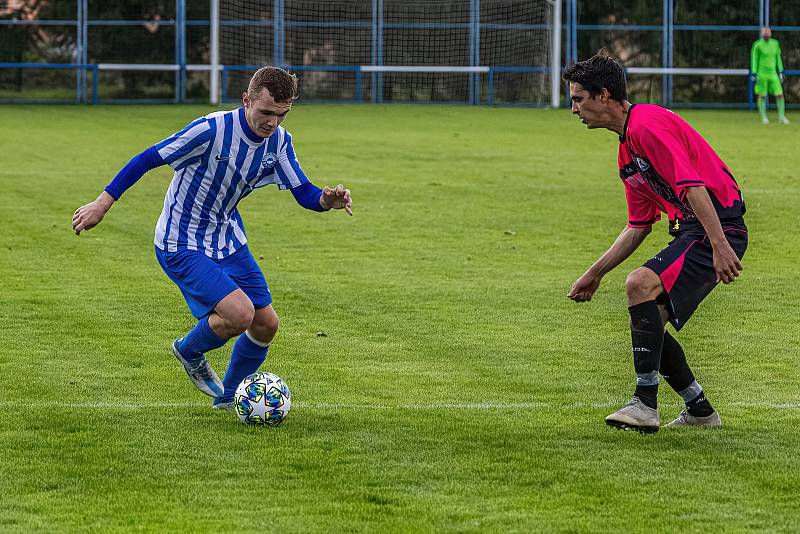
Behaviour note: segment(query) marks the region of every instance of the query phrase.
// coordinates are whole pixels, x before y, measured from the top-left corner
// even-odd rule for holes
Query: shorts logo
[[[651,166],[649,162],[645,159],[635,155],[634,160],[640,171],[643,172],[647,171]]]
[[[278,160],[277,154],[271,152],[266,154],[262,160],[261,165],[262,169],[270,168],[274,167]]]

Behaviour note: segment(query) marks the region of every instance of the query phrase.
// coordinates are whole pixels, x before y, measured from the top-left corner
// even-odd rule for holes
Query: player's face
[[[606,126],[604,119],[607,111],[606,106],[599,95],[592,97],[588,91],[584,89],[582,85],[576,82],[570,82],[570,92],[572,104],[572,113],[578,116],[584,125],[585,123],[589,129],[604,127]]]
[[[282,122],[293,105],[285,102],[277,103],[265,87],[257,97],[251,99],[247,91],[243,95],[243,101],[245,112],[245,116],[249,126],[259,136],[265,138],[269,137],[277,128]]]

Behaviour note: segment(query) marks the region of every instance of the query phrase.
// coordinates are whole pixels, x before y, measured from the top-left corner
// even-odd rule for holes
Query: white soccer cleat
[[[688,409],[684,409],[676,419],[665,425],[665,428],[673,428],[690,426],[714,428],[722,426],[721,418],[715,410],[710,416],[694,416],[688,413]]]
[[[196,388],[205,394],[215,398],[223,395],[224,389],[223,384],[205,357],[202,357],[200,361],[195,363],[189,362],[183,357],[178,348],[180,339],[176,339],[172,345],[172,350],[174,355],[183,366],[189,378]]]
[[[785,117],[784,117],[780,119],[780,121],[781,123],[786,125],[790,124],[790,121]]]
[[[765,117],[761,119],[762,124],[767,125],[765,124],[769,124],[769,119]]]
[[[610,426],[624,430],[633,430],[643,433],[653,433],[659,431],[660,421],[658,411],[645,405],[639,398],[634,396],[625,406],[605,418],[605,422]]]

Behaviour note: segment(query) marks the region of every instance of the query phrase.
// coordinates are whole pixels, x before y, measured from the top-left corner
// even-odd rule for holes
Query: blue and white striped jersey
[[[155,231],[155,246],[170,252],[187,249],[202,251],[209,257],[220,259],[232,254],[247,241],[243,224],[237,208],[238,202],[257,188],[276,183],[280,189],[292,189],[308,181],[296,158],[290,134],[280,126],[266,139],[256,136],[246,122],[243,107],[232,111],[212,113],[196,120],[174,135],[155,145],[160,157],[175,170],[175,174],[164,199],[164,206]]]

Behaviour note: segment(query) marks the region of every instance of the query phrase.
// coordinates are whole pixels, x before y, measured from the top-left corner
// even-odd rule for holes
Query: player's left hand
[[[351,191],[340,184],[335,187],[337,188],[324,187],[320,199],[321,206],[326,209],[344,209],[348,214],[352,216],[352,204]]]
[[[781,83],[785,82],[784,81],[784,72],[782,71],[780,72],[779,73],[779,78]]]
[[[716,274],[716,282],[722,282],[726,284],[733,282],[740,274],[743,269],[742,263],[729,244],[727,242],[723,245],[713,249],[713,263]]]

